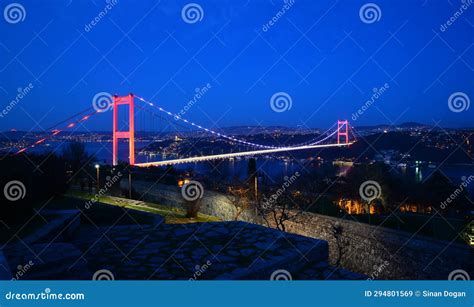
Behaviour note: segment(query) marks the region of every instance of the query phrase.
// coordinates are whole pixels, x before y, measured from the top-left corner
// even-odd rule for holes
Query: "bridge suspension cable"
[[[186,119],[178,115],[168,111],[161,107],[154,104],[154,103],[134,94],[134,97],[154,108],[155,108],[173,118],[176,120],[179,120],[187,124],[217,136],[239,143],[249,146],[254,147],[268,149],[282,149],[290,147],[298,147],[308,145],[316,145],[328,139],[338,132],[336,130],[326,137],[320,140],[316,140],[321,137],[328,133],[335,127],[336,123],[324,133],[313,139],[299,144],[295,144],[282,146],[276,146],[259,144],[236,138],[204,127],[200,125]]]
[[[230,140],[236,142],[251,146],[262,148],[273,149],[279,148],[280,147],[258,144],[254,143],[245,141],[246,140],[241,140],[213,130],[204,127],[191,121],[189,121],[176,114],[170,112],[166,110],[161,107],[157,106],[153,103],[148,101],[141,97],[134,95],[135,97],[143,102],[176,119],[184,122],[199,129],[210,133]]]
[[[73,121],[70,121],[71,119],[83,114],[87,111],[92,110],[89,108],[79,112],[65,120],[62,121],[52,126],[47,130],[51,130],[49,135],[39,139],[33,143],[29,145],[18,150],[15,154],[19,154],[24,152],[29,149],[41,144],[47,140],[53,137],[66,130],[74,127],[78,124],[88,120],[92,116],[96,114],[102,112],[96,110],[92,112],[88,113],[77,120]],[[68,125],[60,129],[51,129],[58,126],[63,123],[69,121]]]
[[[333,125],[324,132],[312,139],[304,142],[295,144],[287,145],[286,144],[279,147],[278,148],[296,147],[308,145],[316,145],[328,139],[333,136],[337,133],[337,130],[333,130],[337,124],[338,123],[334,123]],[[165,118],[157,113],[156,113],[138,105],[134,106],[136,107],[143,111],[148,112],[152,115],[160,119],[165,119]],[[174,123],[171,125],[176,126],[174,125],[185,128],[184,124]],[[328,135],[327,136],[322,139],[318,139],[326,135]],[[329,135],[326,134],[330,133]]]

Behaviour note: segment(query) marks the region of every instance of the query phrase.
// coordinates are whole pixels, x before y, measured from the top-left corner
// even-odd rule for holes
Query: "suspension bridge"
[[[177,114],[170,112],[154,103],[134,94],[130,94],[126,96],[113,96],[109,105],[105,110],[112,109],[112,165],[117,165],[119,161],[118,149],[120,140],[128,140],[128,163],[133,166],[142,167],[163,166],[198,162],[239,157],[304,150],[334,147],[345,147],[355,143],[356,139],[347,120],[339,120],[326,131],[315,138],[302,143],[289,145],[276,145],[260,144],[249,141],[241,137],[238,137],[214,130],[188,120]],[[158,161],[141,163],[136,163],[135,156],[135,108],[145,109],[136,104],[137,101],[150,108],[157,110],[171,121],[178,121],[190,127],[203,132],[216,138],[228,140],[231,144],[244,146],[249,149],[236,152],[188,157]],[[94,115],[100,113],[104,113],[104,109],[98,108],[88,108],[61,122],[64,126],[61,128],[50,129],[48,135],[17,151],[16,154],[22,153],[33,147],[40,145],[59,134],[75,127],[79,124],[88,120]],[[119,129],[119,106],[122,105],[128,106],[128,126],[126,130]]]

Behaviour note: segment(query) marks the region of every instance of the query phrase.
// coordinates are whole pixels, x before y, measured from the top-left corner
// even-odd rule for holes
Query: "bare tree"
[[[257,211],[258,215],[262,218],[269,227],[274,227],[282,231],[286,231],[286,222],[292,220],[301,213],[300,207],[294,202],[289,194],[280,195],[272,194],[271,198],[266,198],[264,194],[263,201],[259,201],[257,204]]]
[[[239,187],[235,187],[229,186],[227,190],[227,199],[233,204],[236,209],[236,212],[233,218],[233,220],[238,220],[242,213],[247,210],[251,208],[253,203],[251,201],[249,196],[250,190],[249,188]]]
[[[344,230],[343,226],[339,223],[331,223],[329,227],[329,231],[336,243],[337,253],[337,257],[335,262],[335,266],[339,266],[342,260],[343,256],[347,253],[349,249],[350,241],[346,238],[344,236]]]

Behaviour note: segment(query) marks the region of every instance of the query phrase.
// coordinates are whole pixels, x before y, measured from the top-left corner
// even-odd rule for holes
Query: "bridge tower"
[[[135,132],[134,121],[134,95],[130,93],[129,95],[125,96],[119,96],[115,95],[113,98],[113,164],[114,166],[118,164],[118,139],[129,139],[129,161],[130,165],[134,165],[135,163],[134,133]],[[128,131],[118,131],[118,105],[129,105],[129,124]]]
[[[348,125],[348,121],[346,120],[342,121],[338,120],[337,125],[337,144],[345,144],[349,143]],[[341,142],[341,137],[343,137],[345,138],[345,142]]]

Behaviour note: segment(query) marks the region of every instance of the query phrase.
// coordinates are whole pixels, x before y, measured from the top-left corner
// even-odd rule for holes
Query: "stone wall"
[[[472,264],[466,267],[473,258],[473,250],[459,244],[443,241],[439,241],[405,232],[388,229],[312,213],[301,213],[293,220],[286,223],[287,231],[293,233],[327,241],[329,242],[329,260],[334,263],[338,256],[338,249],[334,236],[330,233],[331,225],[337,223],[341,225],[343,229],[342,239],[347,250],[341,262],[342,267],[351,271],[367,275],[374,279],[447,279],[450,272],[456,269],[463,269],[474,277],[474,270]],[[146,182],[134,181],[134,189],[141,194],[145,194],[144,200],[177,207],[183,208],[184,204],[179,187]],[[224,220],[234,220],[236,215],[236,209],[228,197],[220,193],[205,191],[202,201],[201,213],[216,216]],[[239,220],[256,222],[255,214],[249,210],[240,215]],[[122,188],[126,189],[128,183],[124,180],[121,184]]]
[[[287,223],[287,231],[311,237],[325,240],[329,242],[329,252],[331,260],[337,259],[338,251],[335,239],[331,232],[331,225],[338,224],[342,226],[343,232],[342,238],[347,247],[347,251],[342,260],[341,266],[352,271],[367,275],[373,279],[447,279],[450,272],[456,269],[463,269],[473,276],[474,270],[472,263],[473,255],[473,250],[466,246],[446,241],[435,240],[422,236],[414,235],[410,233],[365,224],[311,213],[303,213]]]
[[[177,186],[159,184],[155,184],[151,182],[135,180],[137,181],[133,181],[133,187],[136,192],[142,196],[142,200],[185,209],[185,203],[181,194],[181,189]],[[229,197],[225,195],[211,191],[205,190],[201,202],[201,207],[200,212],[209,215],[215,216],[226,221],[230,221],[234,220],[238,213],[236,208]],[[240,214],[238,219],[242,221],[255,222],[255,214],[250,211],[245,211]],[[128,181],[123,179],[120,183],[121,189],[128,190]]]

